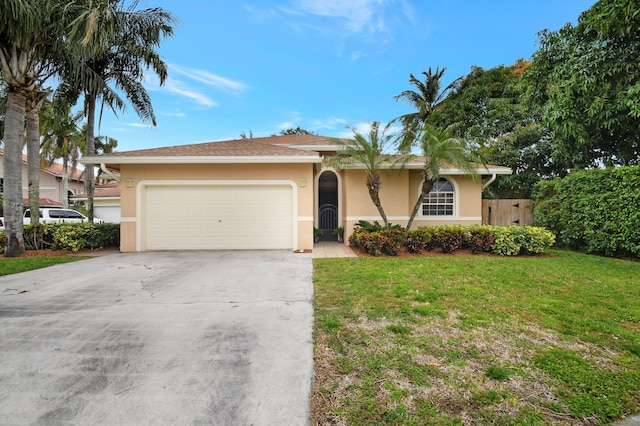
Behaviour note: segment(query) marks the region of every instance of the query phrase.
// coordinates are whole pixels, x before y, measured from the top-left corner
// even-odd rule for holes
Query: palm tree
[[[24,250],[22,215],[22,145],[25,122],[25,111],[28,94],[40,91],[45,80],[56,73],[57,57],[65,50],[64,46],[73,41],[68,31],[71,27],[68,17],[75,9],[75,2],[68,0],[4,0],[0,12],[0,68],[7,87],[7,106],[4,133],[4,205],[6,242],[5,255],[9,257],[19,256]]]
[[[410,132],[408,137],[402,137],[399,150],[405,153],[403,160],[404,164],[416,156],[409,153],[412,148],[416,148],[421,152],[422,170],[423,180],[420,193],[412,211],[411,215],[406,227],[408,232],[424,200],[441,176],[440,172],[443,166],[455,167],[474,177],[476,176],[475,165],[471,160],[470,153],[464,141],[460,139],[452,137],[450,133],[445,130],[426,124],[419,132]]]
[[[425,76],[424,82],[410,74],[409,82],[416,87],[417,91],[411,90],[405,90],[393,98],[397,101],[401,100],[409,102],[414,107],[416,111],[399,117],[395,120],[400,120],[405,130],[417,131],[422,126],[426,124],[432,113],[440,107],[445,99],[448,93],[455,85],[457,80],[453,82],[443,90],[441,80],[446,69],[437,67],[434,73],[430,66],[428,70],[421,73]]]
[[[339,146],[338,153],[329,159],[329,164],[334,164],[338,166],[357,166],[364,167],[366,175],[366,184],[371,200],[376,207],[383,220],[385,228],[389,227],[388,220],[381,203],[379,195],[382,185],[380,175],[380,170],[386,166],[390,166],[393,162],[393,156],[386,152],[394,135],[387,135],[389,124],[381,131],[379,122],[373,122],[370,127],[368,138],[359,133],[355,128],[351,128],[354,135],[354,140],[335,140],[334,143]]]
[[[82,111],[76,113],[72,113],[71,106],[67,103],[60,104],[48,103],[41,109],[41,128],[42,132],[41,153],[41,161],[44,165],[49,166],[57,159],[61,158],[63,163],[62,172],[62,181],[63,207],[67,209],[69,205],[68,192],[68,175],[69,165],[71,165],[71,170],[75,171],[80,156],[84,147],[84,138],[79,127],[84,115]]]
[[[155,126],[156,120],[150,98],[142,84],[147,70],[154,71],[162,85],[167,77],[167,66],[155,49],[159,46],[164,37],[173,35],[173,24],[176,20],[173,15],[159,8],[135,11],[136,0],[127,10],[123,10],[119,0],[109,0],[116,9],[96,10],[92,16],[98,41],[93,52],[84,63],[98,79],[88,80],[74,80],[76,76],[71,75],[71,80],[67,82],[71,93],[83,93],[87,120],[86,133],[86,156],[95,155],[95,118],[98,99],[114,111],[123,110],[125,106],[117,91],[122,92],[132,105],[139,117]],[[85,178],[85,187],[88,199],[88,218],[93,221],[93,197],[95,185],[94,169],[87,166]],[[109,84],[113,85],[114,89],[110,88]]]
[[[28,187],[28,201],[30,210],[33,212],[39,211],[40,194],[40,131],[39,114],[45,98],[46,92],[38,90],[29,92],[28,91],[26,107],[26,135],[27,157]],[[33,213],[30,217],[31,224],[35,226],[39,224],[39,215]]]

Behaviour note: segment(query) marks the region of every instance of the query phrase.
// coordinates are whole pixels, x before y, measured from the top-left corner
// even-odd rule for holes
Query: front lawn
[[[602,424],[640,411],[640,262],[611,259],[555,250],[548,255],[532,257],[458,256],[391,258],[315,259],[315,385],[312,396],[313,424],[337,424],[362,425],[378,424],[429,425],[472,424]]]
[[[0,276],[8,275],[46,267],[62,263],[66,263],[80,260],[89,258],[88,257],[76,256],[56,256],[45,255],[41,256],[30,256],[11,258],[5,258],[4,256],[0,256]]]

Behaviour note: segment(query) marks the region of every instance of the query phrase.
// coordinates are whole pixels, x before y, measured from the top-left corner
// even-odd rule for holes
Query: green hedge
[[[66,223],[64,224],[41,224],[37,226],[26,225],[24,228],[24,236],[25,248],[28,250],[47,249],[76,251],[88,249],[100,249],[106,247],[120,247],[120,225],[111,223]],[[0,250],[4,252],[4,233],[0,233]]]
[[[541,182],[533,189],[535,225],[543,226],[556,234],[558,246],[586,252],[611,256],[625,256],[640,257],[640,166],[575,172],[564,178]]]
[[[542,228],[527,226],[522,227],[512,226],[507,227],[472,225],[467,226],[457,225],[446,225],[442,226],[424,226],[408,232],[400,229],[373,231],[360,227],[356,227],[349,240],[350,245],[359,248],[372,255],[377,256],[383,254],[397,257],[403,246],[411,253],[419,253],[438,248],[445,253],[451,253],[459,249],[471,249],[473,253],[486,252],[504,256],[529,255],[540,253],[554,244],[555,240],[554,234]]]

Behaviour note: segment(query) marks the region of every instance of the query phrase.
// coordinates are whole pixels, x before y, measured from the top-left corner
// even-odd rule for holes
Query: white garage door
[[[225,184],[207,185],[188,184],[186,185],[155,185],[145,187],[143,201],[143,221],[142,232],[143,250],[213,249],[293,249],[293,188],[289,185],[230,185]]]

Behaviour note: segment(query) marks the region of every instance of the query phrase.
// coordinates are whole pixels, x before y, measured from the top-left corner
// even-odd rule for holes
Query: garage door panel
[[[145,187],[143,238],[145,250],[191,249],[210,249],[293,248],[293,188],[289,185],[159,185]]]

